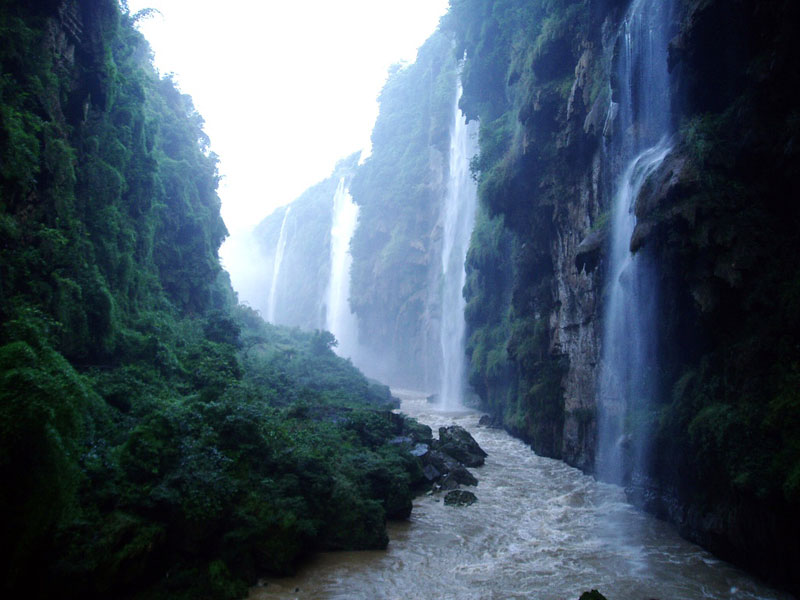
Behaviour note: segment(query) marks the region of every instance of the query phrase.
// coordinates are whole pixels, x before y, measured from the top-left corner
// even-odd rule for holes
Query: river
[[[323,553],[302,568],[295,577],[266,580],[251,590],[248,600],[289,599],[447,599],[504,600],[508,599],[577,600],[582,592],[596,588],[610,600],[685,599],[791,599],[679,537],[672,527],[627,505],[620,487],[604,484],[559,461],[536,456],[527,445],[501,430],[477,427],[480,414],[472,411],[441,413],[426,402],[423,394],[393,389],[402,402],[401,411],[431,426],[435,433],[441,425],[456,423],[468,429],[488,455],[485,466],[471,470],[480,480],[475,492],[479,501],[468,508],[444,506],[441,495],[417,497],[410,520],[389,525],[390,544],[386,551]]]

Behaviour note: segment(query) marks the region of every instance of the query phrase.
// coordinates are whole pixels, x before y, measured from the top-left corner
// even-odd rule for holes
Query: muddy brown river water
[[[390,547],[385,551],[322,553],[291,578],[269,579],[251,590],[248,600],[289,599],[435,599],[504,600],[508,599],[577,600],[581,593],[595,587],[611,600],[741,599],[791,599],[679,537],[672,527],[627,505],[621,488],[601,483],[562,462],[537,456],[526,445],[501,430],[477,427],[479,412],[440,413],[420,393],[392,390],[402,401],[401,411],[431,426],[435,433],[439,426],[456,423],[468,429],[489,455],[484,466],[472,470],[480,482],[474,490],[479,501],[470,507],[444,506],[441,495],[417,497],[410,521],[389,524]]]

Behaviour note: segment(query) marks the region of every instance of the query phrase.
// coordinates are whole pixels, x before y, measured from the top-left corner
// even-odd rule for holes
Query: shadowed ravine
[[[596,587],[611,600],[730,598],[743,600],[761,598],[790,598],[763,585],[678,536],[671,527],[626,505],[621,488],[599,482],[562,462],[537,456],[522,442],[497,429],[477,428],[478,412],[440,413],[427,403],[422,394],[397,390],[393,391],[402,401],[402,411],[435,428],[455,422],[467,428],[489,454],[485,466],[472,470],[479,480],[477,503],[464,509],[445,506],[438,495],[417,498],[410,521],[390,524],[388,551],[325,553],[316,558],[295,577],[265,581],[265,586],[251,588],[250,600],[277,598],[388,598],[487,599],[534,598],[542,600],[577,599],[583,591]]]

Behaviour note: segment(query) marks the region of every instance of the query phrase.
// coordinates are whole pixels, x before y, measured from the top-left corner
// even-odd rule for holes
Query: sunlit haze
[[[447,7],[447,0],[331,0],[246,2],[237,0],[221,3],[208,0],[129,0],[130,12],[153,7],[161,13],[140,21],[139,28],[153,47],[156,65],[162,74],[173,72],[181,90],[192,96],[195,106],[205,119],[212,150],[220,156],[222,215],[233,238],[246,231],[278,207],[296,198],[303,190],[329,175],[336,161],[366,146],[377,112],[376,99],[392,63],[414,60],[417,49],[434,30]],[[230,267],[232,248],[223,248],[223,261]]]

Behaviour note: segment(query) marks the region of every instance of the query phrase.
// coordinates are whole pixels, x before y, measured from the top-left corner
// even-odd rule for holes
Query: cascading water
[[[272,277],[268,300],[267,321],[275,324],[276,293],[280,269],[287,242],[287,222],[291,209],[291,205],[287,205],[283,218],[274,257]]]
[[[440,393],[440,402],[446,409],[461,406],[466,382],[465,371],[465,327],[464,314],[465,302],[462,292],[466,280],[465,261],[474,222],[477,203],[477,189],[469,168],[470,160],[476,151],[476,120],[468,123],[458,107],[462,89],[459,83],[454,106],[454,119],[451,131],[449,159],[449,175],[443,210],[442,284],[441,325],[440,335],[442,359],[442,371]]]
[[[341,356],[353,358],[357,347],[357,319],[350,310],[348,302],[350,284],[350,269],[352,258],[349,249],[351,239],[355,231],[358,219],[358,207],[353,200],[345,183],[345,179],[341,178],[334,196],[330,246],[331,272],[327,296],[326,328],[334,334],[339,342],[337,351]]]
[[[647,435],[633,435],[634,445],[630,447],[626,428],[639,422],[648,410],[656,390],[658,364],[656,327],[658,295],[657,280],[653,266],[646,257],[630,253],[630,243],[636,222],[634,204],[648,176],[656,170],[669,153],[670,109],[667,57],[671,2],[663,0],[634,0],[626,16],[620,38],[618,106],[612,105],[612,110],[618,110],[621,134],[616,141],[612,156],[625,166],[614,187],[608,288],[605,311],[599,398],[597,473],[602,479],[618,483],[624,483],[632,471],[640,473],[648,456]],[[625,454],[630,456],[632,462],[626,462]]]

